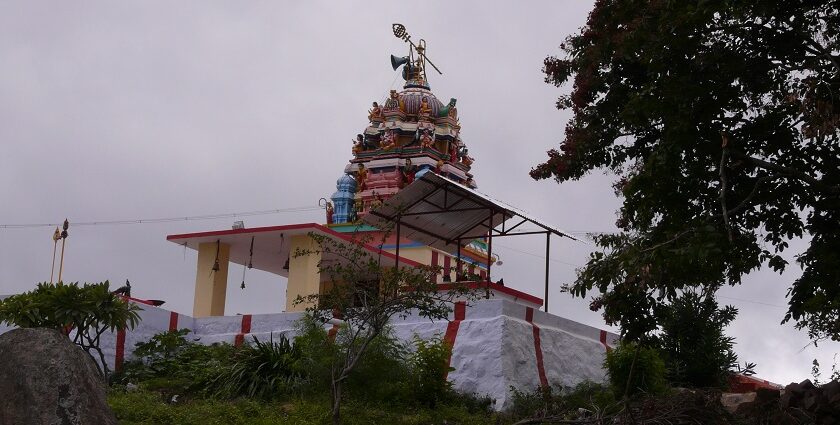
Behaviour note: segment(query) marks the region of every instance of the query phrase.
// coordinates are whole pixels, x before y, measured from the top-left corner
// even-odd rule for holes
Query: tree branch
[[[719,197],[723,219],[729,241],[732,242],[734,238],[733,237],[731,226],[729,219],[726,201],[727,185],[728,184],[726,172],[726,164],[729,156],[728,139],[724,133],[721,133],[722,143],[722,150],[719,170],[721,185],[721,189]]]
[[[816,189],[820,191],[835,195],[840,194],[840,186],[828,184],[819,179],[793,168],[772,163],[761,159],[755,158],[737,151],[730,151],[730,156],[749,163],[759,168],[775,171],[789,177],[792,177],[807,183]]]

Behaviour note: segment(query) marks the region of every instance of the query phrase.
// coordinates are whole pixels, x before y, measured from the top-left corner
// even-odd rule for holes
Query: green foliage
[[[263,342],[254,337],[253,344],[243,344],[240,348],[227,344],[215,344],[207,346],[187,341],[188,328],[182,330],[159,333],[146,342],[138,343],[134,354],[136,359],[126,363],[123,372],[114,381],[123,384],[134,383],[150,390],[190,397],[207,396],[226,398],[246,397],[267,399],[290,395],[308,382],[308,372],[300,348],[291,344],[284,336],[278,341]]]
[[[415,337],[412,349],[398,339],[389,326],[384,331],[370,342],[364,355],[356,366],[352,375],[346,380],[344,399],[394,406],[395,410],[420,406],[462,406],[471,412],[485,412],[492,402],[488,399],[456,393],[445,377],[446,371],[455,370],[447,365],[452,348],[438,335],[426,341]],[[323,326],[310,315],[304,315],[296,325],[297,334],[293,343],[301,352],[301,362],[309,378],[301,393],[308,394],[323,394],[328,391],[332,379],[333,355],[340,350],[347,350],[343,346],[351,342],[347,327],[340,327],[334,341],[330,340]]]
[[[730,305],[720,309],[712,293],[701,294],[691,291],[685,293],[663,309],[660,314],[662,331],[658,343],[669,372],[669,380],[672,385],[686,387],[724,387],[728,385],[728,376],[738,365],[737,355],[733,351],[734,338],[725,335],[724,328],[735,319],[738,310]]]
[[[412,393],[409,384],[411,380],[411,371],[409,361],[409,349],[393,333],[389,326],[384,331],[370,342],[365,354],[359,361],[346,383],[347,395],[353,398],[391,405],[401,405],[412,404]],[[346,328],[342,327],[337,334],[336,341],[339,350],[345,350],[344,346],[349,343],[349,333]]]
[[[613,414],[619,410],[612,390],[607,386],[585,381],[573,387],[557,387],[538,388],[531,392],[521,391],[511,387],[511,406],[506,413],[510,418],[515,420],[539,417],[561,417],[570,419],[578,417],[582,410],[588,412],[590,416],[598,417]]]
[[[412,375],[412,386],[417,400],[430,407],[435,407],[439,401],[448,399],[452,392],[452,384],[447,378],[447,374],[455,369],[449,366],[449,362],[452,352],[452,346],[441,338],[439,334],[428,341],[415,336],[414,343],[416,350],[411,357]]]
[[[786,321],[793,320],[813,338],[840,339],[840,195],[840,7],[829,1],[651,1],[597,1],[584,27],[562,44],[563,56],[545,59],[546,82],[571,89],[556,105],[573,113],[560,148],[549,150],[547,161],[530,171],[534,179],[576,180],[597,169],[616,174],[615,193],[624,200],[616,223],[621,232],[593,237],[601,251],[594,253],[568,290],[579,298],[595,290],[593,309],[603,309],[606,321],[620,324],[625,338],[634,341],[655,332],[658,321],[656,309],[678,297],[680,289],[739,283],[743,275],[764,265],[781,272],[788,265],[782,254],[791,239],[811,235],[808,249],[796,258],[804,273],[791,284]]]
[[[229,369],[238,349],[230,344],[214,344],[208,346],[191,342],[185,338],[189,332],[188,328],[179,330],[163,332],[155,335],[149,341],[136,344],[134,359],[126,362],[122,372],[115,377],[114,382],[125,385],[129,383],[138,384],[147,389],[158,391],[165,394],[193,397],[217,393],[217,379],[225,370]]]
[[[623,343],[616,348],[611,350],[607,354],[604,365],[608,372],[609,380],[616,397],[629,396],[641,393],[652,394],[663,394],[667,388],[665,363],[656,349],[639,345],[634,343]]]
[[[330,422],[330,402],[324,397],[309,396],[305,398],[296,398],[289,401],[270,401],[239,399],[233,400],[193,399],[173,404],[168,403],[155,393],[144,391],[129,392],[113,391],[108,396],[109,404],[122,425],[272,425],[279,424],[302,425],[321,425]],[[410,407],[397,408],[379,403],[349,399],[344,407],[345,415],[344,421],[349,425],[389,424],[402,425],[452,424],[469,425],[481,425],[496,423],[499,415],[486,411],[472,412],[462,405],[443,405],[436,408]]]
[[[294,253],[295,257],[315,255],[321,258],[318,265],[320,274],[329,278],[329,284],[319,293],[297,298],[294,303],[305,303],[311,305],[306,309],[316,322],[327,323],[337,312],[343,322],[338,338],[339,342],[331,353],[330,390],[333,402],[333,424],[339,424],[343,387],[351,378],[353,372],[362,362],[372,344],[386,331],[388,324],[393,317],[406,317],[410,315],[435,320],[446,320],[456,299],[474,299],[477,293],[463,284],[455,283],[447,291],[440,291],[435,279],[440,267],[418,266],[388,267],[382,263],[383,254],[371,246],[370,239],[359,238],[356,234],[348,240],[310,233],[309,237],[317,243],[318,249],[299,249]]]
[[[234,352],[231,364],[223,369],[221,373],[214,382],[217,388],[217,394],[229,397],[244,396],[250,398],[258,398],[267,399],[297,391],[305,382],[306,378],[301,359],[301,352],[297,347],[293,346],[285,336],[281,336],[278,341],[261,342],[257,337],[253,337],[253,344],[245,344]]]
[[[829,382],[836,381],[840,381],[840,371],[836,362],[836,353],[835,355],[835,361],[831,367],[831,372],[825,381],[822,380],[821,366],[818,360],[814,359],[812,362],[812,381],[814,385],[819,386],[824,382]]]
[[[139,307],[110,292],[109,281],[97,284],[85,284],[81,286],[77,283],[58,284],[40,283],[35,290],[11,296],[0,302],[0,321],[17,327],[28,328],[40,327],[56,329],[63,332],[71,330],[70,335],[73,342],[81,347],[93,357],[104,377],[108,378],[109,372],[104,356],[99,346],[101,336],[106,332],[134,328],[140,320],[138,312]]]
[[[337,348],[333,341],[329,338],[328,333],[323,324],[317,321],[312,315],[304,314],[295,324],[294,346],[302,353],[300,361],[303,369],[307,371],[309,378],[308,390],[321,393],[329,391],[331,376],[332,361],[336,353]]]

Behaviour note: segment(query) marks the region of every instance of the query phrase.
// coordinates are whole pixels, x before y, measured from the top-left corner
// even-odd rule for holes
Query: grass
[[[148,391],[123,392],[116,390],[109,393],[108,400],[120,423],[126,425],[146,425],[157,424],[178,425],[237,425],[241,424],[266,425],[273,424],[318,425],[330,423],[328,396],[321,399],[301,398],[285,401],[261,401],[242,399],[230,401],[200,398],[172,404],[166,403],[159,393]],[[471,413],[463,406],[439,406],[433,409],[374,405],[360,401],[348,400],[342,407],[342,422],[347,425],[390,424],[420,425],[450,423],[464,425],[497,423],[497,414]]]

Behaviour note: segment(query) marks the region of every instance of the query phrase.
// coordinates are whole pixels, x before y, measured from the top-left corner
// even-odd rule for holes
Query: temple
[[[363,248],[379,257],[383,267],[435,266],[441,270],[435,279],[444,292],[456,281],[480,289],[484,296],[477,300],[456,300],[447,320],[433,321],[409,315],[392,318],[393,333],[404,342],[440,335],[452,348],[448,378],[456,391],[491,397],[498,411],[511,406],[511,388],[528,391],[553,385],[572,386],[584,381],[604,382],[603,359],[619,336],[548,312],[550,241],[568,241],[576,238],[516,208],[479,192],[470,168],[474,161],[461,135],[455,98],[444,104],[432,93],[426,72],[428,66],[440,72],[427,56],[425,40],[414,43],[401,24],[394,24],[394,35],[409,44],[408,56],[391,56],[391,67],[400,71],[405,82],[402,90],[391,90],[387,98],[372,102],[364,129],[352,141],[348,164],[339,173],[334,194],[322,202],[325,212],[322,222],[246,228],[239,222],[234,228],[168,236],[166,240],[197,251],[192,315],[162,309],[159,302],[128,298],[142,307],[137,328],[104,333],[100,345],[106,362],[117,371],[133,353],[135,345],[165,331],[188,329],[193,340],[203,344],[224,343],[239,345],[250,342],[252,337],[267,340],[282,336],[293,338],[308,303],[294,303],[297,298],[321,293],[335,283],[318,271],[320,261],[348,261],[329,253],[318,253],[317,238],[324,237],[347,243],[364,240]],[[545,235],[545,291],[542,297],[519,290],[516,276],[508,276],[507,285],[493,279],[493,240],[520,235]],[[225,316],[230,264],[262,270],[277,276],[279,285],[286,284],[286,305],[277,304],[277,313]],[[342,322],[337,317],[324,325],[336,333]],[[751,380],[750,387],[772,384]],[[0,333],[9,330],[0,323]],[[294,255],[305,250],[309,255]]]
[[[286,301],[283,312],[305,311],[309,304],[293,302],[299,297],[319,293],[329,282],[318,271],[319,255],[295,256],[295,251],[315,249],[311,233],[338,239],[362,238],[377,242],[366,246],[372,251],[382,250],[393,263],[430,265],[443,268],[438,280],[443,285],[455,281],[468,281],[486,286],[494,295],[539,308],[545,300],[493,281],[490,275],[492,265],[497,259],[492,253],[492,237],[514,234],[496,229],[515,217],[539,225],[547,235],[569,236],[475,190],[476,184],[470,171],[473,161],[466,144],[461,138],[456,99],[452,98],[444,105],[431,90],[426,73],[425,41],[417,45],[411,42],[408,57],[391,56],[391,65],[395,71],[399,69],[405,82],[402,90],[391,90],[386,100],[372,102],[364,130],[353,139],[348,163],[337,180],[335,192],[324,202],[326,223],[310,223],[168,235],[167,240],[198,251],[193,310],[193,317],[219,316],[224,314],[228,266],[232,263],[269,272],[286,279]],[[450,231],[446,236],[439,231],[442,227]],[[396,205],[405,210],[396,215]]]
[[[402,26],[395,25],[393,33],[410,45],[407,57],[391,56],[391,66],[402,73],[405,86],[372,103],[365,126],[348,147],[349,163],[338,174],[335,191],[328,199],[322,198],[325,214],[321,222],[246,228],[240,223],[235,228],[166,236],[169,241],[197,251],[193,309],[191,316],[144,304],[139,327],[103,337],[102,347],[108,361],[117,371],[132,354],[134,345],[166,330],[189,329],[194,340],[207,344],[222,342],[239,345],[252,340],[295,336],[297,323],[310,303],[295,303],[296,298],[321,293],[335,283],[319,271],[320,261],[347,261],[330,253],[295,255],[301,251],[317,251],[319,237],[331,238],[339,243],[364,240],[363,248],[379,257],[383,267],[435,266],[440,270],[436,280],[443,292],[457,281],[480,290],[480,300],[456,300],[448,320],[432,321],[410,315],[392,318],[393,333],[404,342],[440,335],[452,347],[450,380],[457,391],[490,396],[499,410],[510,407],[510,389],[531,390],[537,386],[574,385],[585,380],[604,381],[603,358],[618,337],[609,332],[548,313],[550,242],[575,239],[566,233],[513,207],[478,191],[471,169],[473,161],[461,136],[455,98],[444,104],[432,93],[426,73],[428,66],[437,69],[426,55],[425,41],[412,42]],[[493,278],[494,239],[519,235],[545,235],[545,296],[522,292],[515,276],[508,276],[507,285]],[[285,306],[278,300],[277,313],[225,316],[225,298],[231,265],[262,270],[277,276],[278,285],[286,284]],[[324,325],[336,333],[342,321],[338,318]]]

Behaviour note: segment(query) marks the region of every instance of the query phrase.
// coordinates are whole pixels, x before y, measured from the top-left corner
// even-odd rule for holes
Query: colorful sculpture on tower
[[[402,91],[391,90],[386,98],[373,102],[367,116],[369,123],[362,134],[358,134],[352,145],[352,157],[337,185],[337,190],[331,199],[334,205],[333,222],[337,224],[353,222],[361,218],[372,208],[385,201],[402,188],[414,181],[416,177],[430,170],[472,188],[476,186],[470,171],[473,159],[467,155],[467,148],[461,139],[455,98],[451,98],[445,105],[431,92],[426,73],[426,66],[430,65],[437,70],[425,55],[426,43],[422,39],[416,44],[410,43],[409,55],[403,57],[391,56],[391,64],[394,70],[402,67],[401,73],[405,83]],[[346,179],[351,177],[355,181],[351,189]]]

